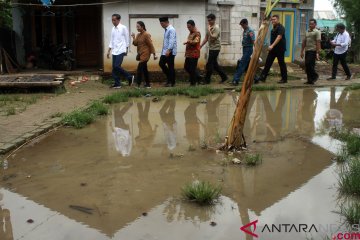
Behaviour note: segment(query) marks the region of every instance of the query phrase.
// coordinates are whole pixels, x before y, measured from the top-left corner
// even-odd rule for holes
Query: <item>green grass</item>
[[[103,103],[98,101],[94,101],[89,107],[84,110],[76,110],[68,114],[63,117],[62,122],[64,125],[69,126],[76,128],[82,128],[91,123],[95,121],[96,117],[102,115],[107,115],[108,113],[108,107]]]
[[[253,91],[268,91],[279,90],[280,88],[279,86],[273,85],[253,85],[252,88]],[[236,88],[235,91],[240,92],[242,87],[238,87],[240,88]]]
[[[200,181],[194,181],[196,182],[189,183],[185,185],[182,189],[183,196],[187,199],[195,202],[202,205],[213,204],[219,197],[222,189],[221,186],[215,186],[208,182]]]
[[[183,95],[188,96],[192,98],[198,98],[202,96],[206,96],[210,94],[219,93],[223,93],[225,89],[219,89],[208,87],[173,87],[175,88],[152,89],[134,89],[126,91],[119,91],[105,97],[104,100],[105,103],[112,104],[124,102],[128,102],[129,98],[135,97],[133,98],[142,97],[148,95],[152,97],[170,96]]]
[[[360,202],[356,201],[354,201],[346,205],[342,205],[340,208],[340,211],[341,215],[345,217],[347,223],[351,226],[355,224],[359,224],[360,220]]]
[[[5,112],[6,116],[15,115],[16,113],[16,109],[14,107],[10,107],[6,109],[6,114]]]
[[[95,121],[95,115],[89,112],[80,110],[76,110],[78,111],[74,111],[64,117],[62,121],[64,125],[69,126],[76,128],[82,128],[91,123]]]
[[[348,155],[353,156],[355,156],[360,155],[360,136],[347,130],[341,130],[343,131],[336,130],[332,130],[329,134],[330,136],[343,142],[344,142],[344,151],[346,151]]]
[[[351,156],[349,156],[349,155],[345,147],[343,147],[340,151],[340,152],[336,154],[335,159],[338,163],[343,163],[347,162],[349,158],[351,158]]]
[[[93,113],[95,115],[107,115],[109,110],[107,106],[103,103],[99,101],[94,101],[89,107],[87,110],[89,112]]]
[[[339,173],[339,189],[342,194],[360,196],[360,159],[353,158],[343,165],[342,168]]]
[[[243,161],[245,165],[250,166],[255,166],[260,164],[261,162],[262,164],[262,156],[259,154],[245,154]]]
[[[350,85],[345,88],[345,90],[359,90],[360,88],[360,84],[359,83],[355,83],[355,84]]]

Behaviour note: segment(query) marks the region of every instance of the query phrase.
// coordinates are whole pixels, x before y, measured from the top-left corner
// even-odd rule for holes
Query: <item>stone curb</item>
[[[10,142],[8,142],[2,145],[0,145],[0,156],[6,154],[20,146],[25,143],[41,135],[42,134],[46,133],[52,129],[60,125],[61,125],[61,118],[53,118],[55,119],[50,119],[46,120],[42,123],[36,129],[26,133],[23,136],[16,138]]]

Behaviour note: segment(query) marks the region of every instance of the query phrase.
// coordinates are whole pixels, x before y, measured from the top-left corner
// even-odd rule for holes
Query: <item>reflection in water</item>
[[[315,125],[314,121],[315,113],[317,105],[317,93],[312,88],[308,88],[303,90],[303,100],[301,112],[302,113],[302,117],[301,132],[306,135],[312,137],[315,133]]]
[[[205,127],[204,125],[199,119],[197,115],[197,106],[200,104],[197,102],[191,102],[184,112],[185,119],[185,123],[186,137],[187,138],[190,145],[195,146],[199,144],[200,142],[200,124]]]
[[[128,110],[132,107],[132,103],[128,102],[124,107],[120,108],[119,106],[114,108],[114,119],[113,134],[116,150],[124,156],[129,156],[131,152],[132,146],[132,140],[129,125],[125,123],[124,116]]]
[[[274,111],[270,103],[269,98],[268,96],[263,94],[261,97],[264,106],[264,110],[266,115],[266,123],[265,123],[267,131],[266,140],[269,141],[279,140],[279,137],[281,137],[282,124],[283,114],[283,110],[286,98],[286,90],[281,90],[280,96],[277,104],[276,105],[275,109]]]
[[[0,239],[3,240],[13,240],[13,233],[11,221],[10,216],[10,211],[2,206],[1,202],[3,198],[3,196],[1,192],[0,195]]]
[[[331,211],[336,211],[334,166],[330,160],[332,156],[329,152],[306,140],[288,136],[306,135],[311,139],[314,134],[314,125],[324,118],[331,105],[342,110],[350,123],[358,120],[345,113],[359,95],[351,92],[343,95],[337,90],[335,97],[340,96],[337,101],[330,101],[331,91],[326,89],[316,90],[307,89],[254,93],[251,99],[245,130],[251,150],[263,155],[263,163],[255,168],[220,165],[225,156],[196,148],[194,152],[188,153],[189,144],[197,145],[201,138],[211,139],[224,129],[230,120],[236,104],[233,93],[209,97],[206,105],[199,105],[197,100],[174,97],[165,98],[164,102],[155,103],[136,99],[134,105],[130,103],[114,106],[113,116],[96,122],[88,128],[78,131],[63,129],[46,137],[46,141],[42,141],[24,148],[11,158],[9,168],[0,173],[4,176],[16,176],[0,182],[1,186],[10,186],[17,194],[5,190],[5,204],[1,209],[1,219],[9,219],[10,209],[15,239],[33,240],[45,233],[53,240],[76,239],[68,236],[81,236],[85,239],[107,240],[111,239],[206,240],[230,240],[247,238],[238,228],[258,218],[261,224],[284,223],[337,223],[338,216]],[[195,179],[219,183],[223,186],[222,203],[210,208],[200,208],[193,204],[177,200],[184,184]],[[29,202],[38,204],[38,208],[25,216],[44,221],[34,231],[24,220],[24,212],[32,206]],[[108,152],[109,141],[113,144],[112,135],[119,146],[118,150],[124,155],[131,154],[130,158],[119,159]],[[79,205],[95,209],[94,214],[89,215],[69,209],[68,204]],[[60,216],[58,221],[47,221],[49,213],[40,217],[40,207],[57,212]],[[173,150],[178,150],[185,158],[174,158],[170,161],[164,151]],[[258,239],[300,239],[296,236],[264,236]],[[11,193],[27,200],[20,202],[11,201]],[[116,127],[128,134],[128,138],[116,135]],[[61,171],[53,171],[54,162],[62,166]],[[161,123],[164,129],[165,143],[163,132],[156,129]],[[216,227],[209,226],[210,220],[219,223]],[[131,135],[136,136],[134,145],[132,149]],[[149,214],[145,217],[139,217],[144,212]],[[52,234],[51,229],[61,229]],[[271,141],[262,142],[263,138]]]
[[[145,106],[144,107],[142,103],[137,103],[138,113],[139,117],[138,126],[139,135],[135,138],[137,147],[141,148],[141,150],[139,149],[144,155],[146,155],[148,151],[152,146],[152,144],[154,140],[158,126],[156,123],[154,128],[150,124],[149,117],[150,102],[149,100],[145,102]]]
[[[175,99],[167,99],[159,112],[163,125],[166,143],[167,143],[167,146],[170,151],[175,149],[177,144],[177,123],[175,119],[175,106],[176,104]]]
[[[332,87],[330,91],[330,108],[326,113],[325,120],[326,128],[334,128],[339,129],[342,127],[343,121],[343,113],[342,115],[343,107],[344,103],[348,92],[345,90],[342,91],[340,96],[336,102],[336,88]]]
[[[179,199],[172,198],[166,202],[164,207],[163,214],[165,215],[168,222],[177,222],[185,220],[192,221],[196,225],[198,225],[202,222],[212,221],[211,220],[216,211],[216,205],[204,206],[200,208],[193,204]]]
[[[219,122],[218,109],[221,102],[225,97],[226,95],[223,94],[218,96],[213,100],[214,97],[210,96],[207,100],[206,108],[207,116],[207,120],[205,129],[205,139],[209,140],[211,144],[215,143],[210,140],[214,139],[214,138],[219,135]]]

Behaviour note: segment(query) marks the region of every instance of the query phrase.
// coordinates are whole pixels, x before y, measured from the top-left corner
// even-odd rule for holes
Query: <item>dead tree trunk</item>
[[[236,107],[232,121],[228,130],[228,136],[222,150],[240,149],[247,146],[245,140],[243,133],[244,127],[247,111],[248,103],[249,103],[254,79],[263,45],[269,28],[270,20],[268,19],[264,20],[259,30],[259,32],[255,42],[254,51],[246,74],[244,80],[241,90],[240,96]]]

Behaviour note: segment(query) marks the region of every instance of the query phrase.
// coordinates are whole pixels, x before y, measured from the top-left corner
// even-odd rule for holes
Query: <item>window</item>
[[[221,43],[225,44],[229,44],[231,43],[230,32],[231,27],[230,24],[231,11],[230,11],[232,6],[226,5],[220,5],[220,19],[221,37]]]

